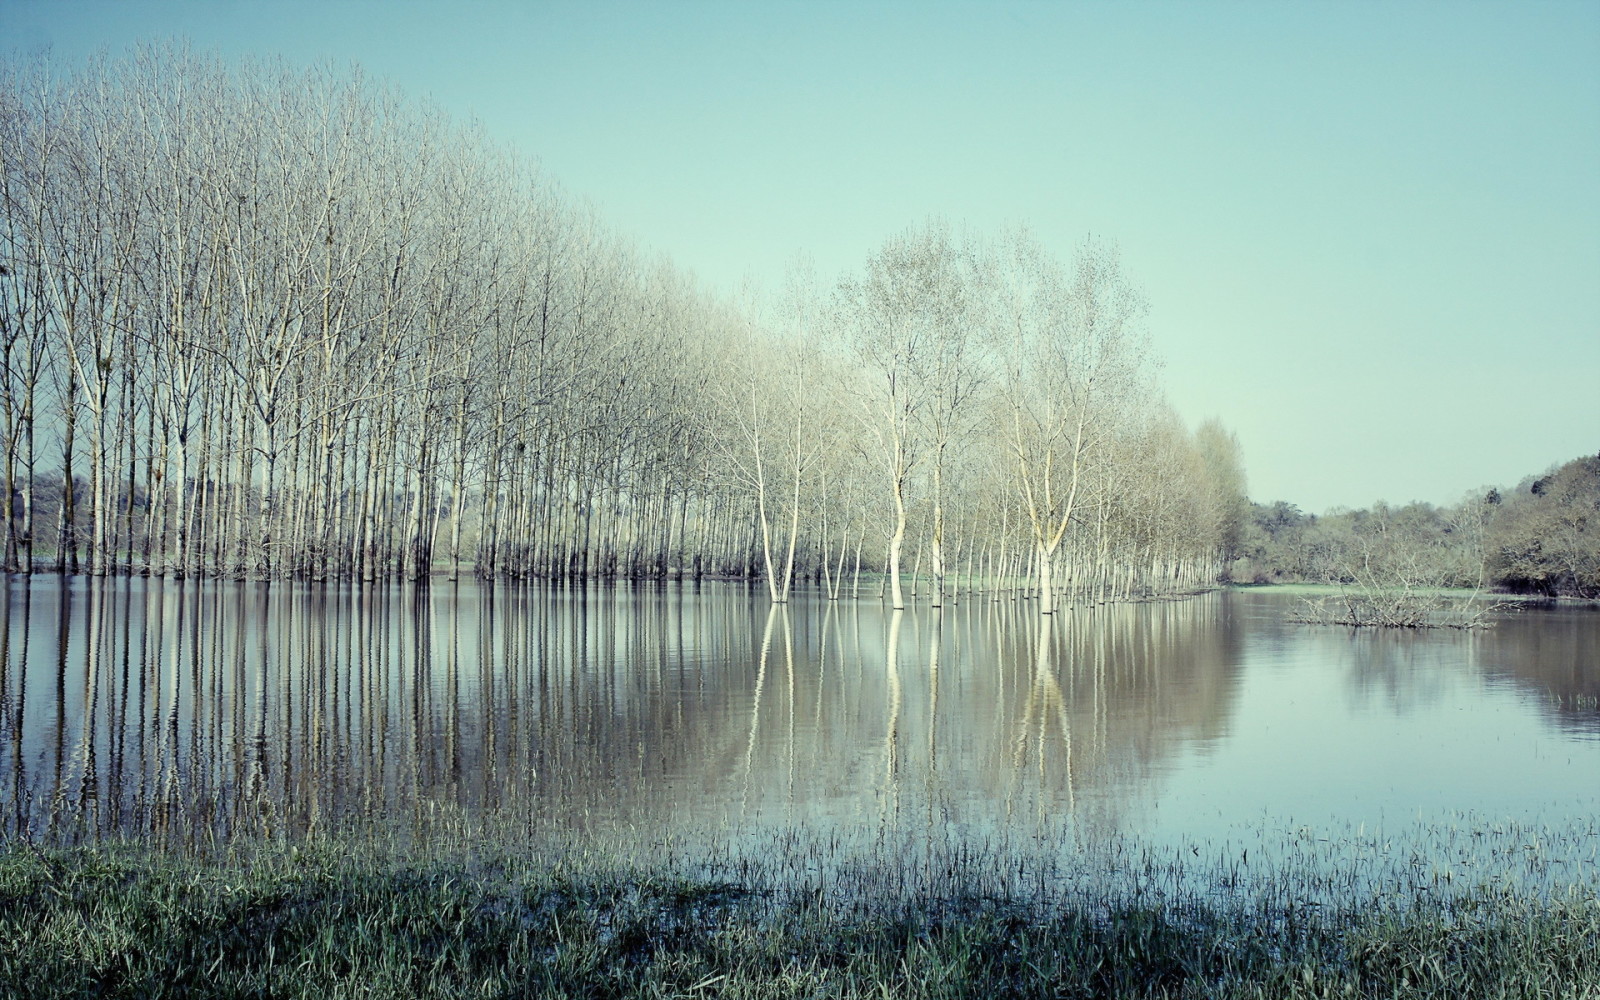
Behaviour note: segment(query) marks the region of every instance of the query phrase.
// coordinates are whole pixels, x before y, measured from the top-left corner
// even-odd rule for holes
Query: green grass
[[[1406,849],[1339,867],[1312,862],[1316,844],[1288,850],[1277,863],[1233,859],[1186,866],[1149,851],[1117,850],[1079,858],[955,846],[912,852],[884,845],[864,853],[795,833],[751,850],[456,841],[425,849],[365,837],[292,845],[234,845],[202,857],[132,844],[44,850],[16,843],[0,851],[0,996],[11,997],[750,997],[1600,997],[1600,897],[1594,876],[1521,881],[1505,877],[1515,864],[1545,872],[1553,862],[1526,853],[1548,835],[1504,837],[1505,870],[1467,881]]]

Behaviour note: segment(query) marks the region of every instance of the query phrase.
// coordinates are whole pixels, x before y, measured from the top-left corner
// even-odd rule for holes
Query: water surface
[[[181,838],[292,834],[370,821],[407,825],[445,815],[546,829],[940,830],[1048,829],[1087,839],[1123,834],[1158,843],[1237,837],[1248,829],[1399,829],[1419,823],[1564,823],[1600,815],[1600,613],[1576,608],[1524,610],[1479,633],[1352,630],[1290,623],[1296,599],[1266,592],[1217,593],[1185,601],[1109,606],[1040,617],[1029,602],[973,596],[947,608],[889,612],[876,601],[830,603],[813,593],[770,611],[762,592],[737,585],[518,586],[474,583],[361,587],[40,577],[6,583],[0,652],[0,834],[60,840],[130,835]]]

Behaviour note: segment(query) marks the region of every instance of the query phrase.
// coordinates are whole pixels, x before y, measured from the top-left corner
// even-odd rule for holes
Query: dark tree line
[[[1365,509],[1309,516],[1290,503],[1254,504],[1232,572],[1237,580],[1258,582],[1411,583],[1433,586],[1491,589],[1516,594],[1600,598],[1600,456],[1583,456],[1507,489],[1491,488],[1445,508],[1419,502],[1400,507],[1379,503]]]

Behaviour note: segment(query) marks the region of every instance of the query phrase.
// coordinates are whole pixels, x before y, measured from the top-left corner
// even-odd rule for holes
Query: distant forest
[[[904,607],[903,573],[933,579],[932,600],[979,579],[1022,579],[1048,612],[1060,594],[1107,599],[1201,587],[1225,574],[1250,520],[1237,442],[1216,422],[1188,429],[1163,401],[1143,334],[1144,299],[1108,241],[1085,239],[1069,262],[1056,260],[1024,232],[967,235],[935,221],[890,237],[855,273],[824,283],[798,265],[784,293],[740,302],[709,294],[667,261],[645,256],[537,170],[494,145],[478,130],[351,72],[229,63],[173,45],[68,70],[18,59],[0,65],[0,438],[5,570],[372,580],[473,572],[485,578],[732,577],[764,580],[776,602],[800,579],[855,593],[863,567],[886,572],[886,597]]]
[[[1407,585],[1490,589],[1517,594],[1600,598],[1600,455],[1577,458],[1544,475],[1530,476],[1512,490],[1491,489],[1447,508],[1419,502],[1399,507],[1379,503],[1367,509],[1308,516],[1290,503],[1254,504],[1230,572],[1240,582],[1325,582],[1385,586]]]

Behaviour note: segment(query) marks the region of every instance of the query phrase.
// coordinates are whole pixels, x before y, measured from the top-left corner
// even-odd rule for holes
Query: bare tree
[[[848,346],[861,371],[857,392],[862,427],[876,443],[881,475],[892,505],[893,517],[887,545],[887,564],[892,608],[905,607],[901,568],[910,487],[923,460],[932,457],[935,501],[935,543],[942,577],[943,481],[946,455],[957,415],[966,403],[976,380],[970,361],[968,320],[971,274],[944,226],[937,223],[890,238],[867,262],[863,276],[842,281],[837,296],[837,312]]]
[[[1070,272],[1063,271],[1025,234],[1011,236],[1006,260],[1009,279],[1002,306],[1009,449],[1014,459],[1013,488],[1021,498],[1031,535],[1041,613],[1053,613],[1056,603],[1055,557],[1080,511],[1092,468],[1101,460],[1119,419],[1143,378],[1144,343],[1138,323],[1146,310],[1143,297],[1123,274],[1116,248],[1092,239],[1081,246]]]
[[[930,566],[935,603],[971,584],[979,562],[992,582],[1026,570],[1050,611],[1062,565],[1103,598],[1199,577],[1227,545],[1236,455],[1222,431],[1198,435],[1134,418],[1150,407],[1138,323],[1143,307],[1110,247],[1090,241],[1067,270],[1022,236],[993,250],[934,221],[891,238],[826,302],[814,282],[799,282],[776,311],[711,296],[663,258],[650,258],[472,128],[349,72],[221,61],[169,45],[57,75],[46,66],[7,65],[0,79],[0,391],[6,567],[29,568],[39,520],[55,516],[57,565],[187,574],[417,577],[473,559],[481,576],[761,575],[780,604],[800,580],[816,578],[835,599],[865,566],[884,569],[891,603],[904,608],[903,570]]]

